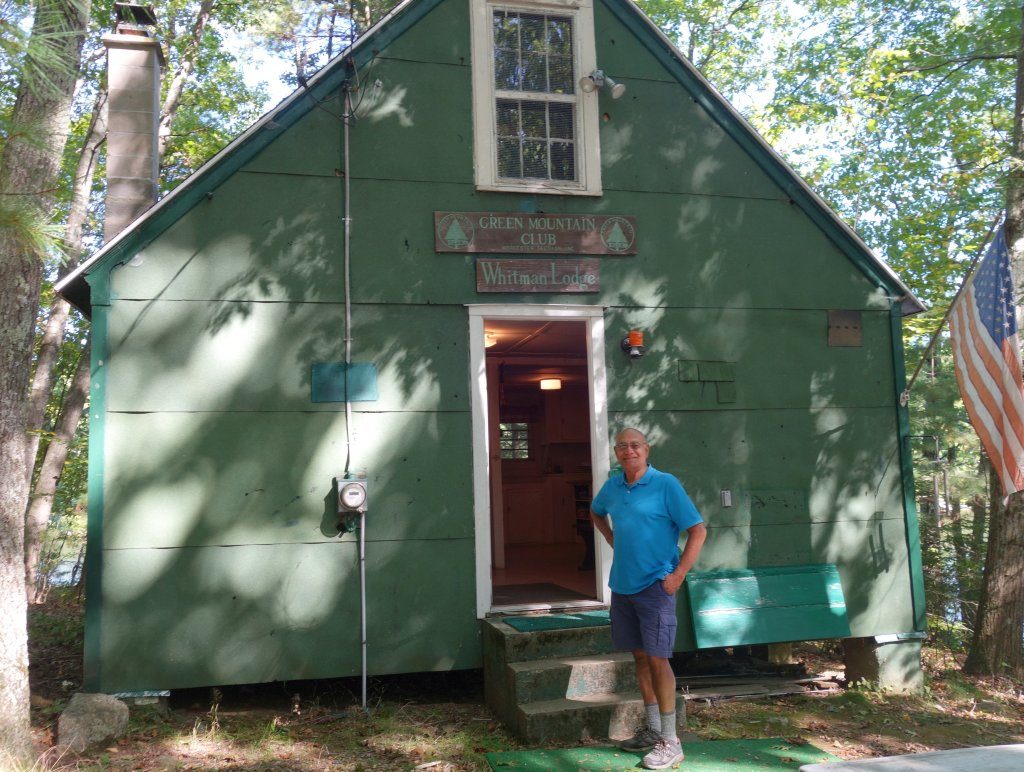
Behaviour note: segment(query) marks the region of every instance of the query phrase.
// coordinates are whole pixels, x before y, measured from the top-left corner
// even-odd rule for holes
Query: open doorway
[[[592,479],[590,380],[588,364],[587,321],[576,320],[485,318],[483,322],[487,379],[488,428],[490,437],[491,561],[492,608],[563,607],[597,602],[593,528],[589,519]]]

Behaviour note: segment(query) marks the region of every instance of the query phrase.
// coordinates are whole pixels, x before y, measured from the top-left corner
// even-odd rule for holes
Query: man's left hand
[[[666,593],[673,596],[678,590],[685,578],[685,575],[679,576],[674,573],[669,573],[662,581],[663,587]]]

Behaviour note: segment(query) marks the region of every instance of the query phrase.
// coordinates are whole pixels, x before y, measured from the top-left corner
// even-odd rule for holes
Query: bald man
[[[633,652],[636,675],[645,706],[646,725],[618,747],[629,752],[645,752],[643,766],[648,769],[663,769],[682,762],[684,755],[676,730],[676,684],[670,661],[674,647],[676,628],[676,593],[696,561],[707,535],[702,518],[677,477],[659,471],[648,463],[650,448],[644,435],[632,427],[618,433],[613,449],[624,472],[608,479],[592,502],[591,520],[614,551],[609,584],[612,591],[611,622],[614,649]],[[678,549],[679,539],[686,532],[686,544],[680,556]]]

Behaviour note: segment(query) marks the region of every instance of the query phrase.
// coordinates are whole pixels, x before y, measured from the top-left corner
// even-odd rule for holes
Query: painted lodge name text
[[[600,262],[594,259],[566,260],[540,260],[492,259],[482,258],[477,261],[477,292],[523,292],[576,293],[597,292],[600,288]]]

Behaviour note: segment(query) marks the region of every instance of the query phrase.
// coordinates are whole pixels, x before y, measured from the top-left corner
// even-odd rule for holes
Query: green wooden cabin
[[[924,603],[902,385],[901,317],[921,309],[910,292],[783,162],[629,0],[406,0],[353,46],[120,234],[58,288],[93,320],[86,634],[86,688],[110,692],[354,675],[360,672],[359,532],[338,529],[334,478],[347,474],[368,481],[365,552],[368,671],[377,674],[481,667],[480,619],[497,612],[603,606],[611,552],[585,528],[589,497],[609,473],[617,427],[636,426],[648,433],[654,465],[680,476],[708,523],[709,539],[679,607],[679,649],[842,636],[861,639],[923,631]],[[734,613],[725,629],[699,619],[693,596],[710,603],[724,592]],[[806,604],[807,614],[758,612],[774,592],[773,608]],[[643,335],[642,350],[623,349],[632,330]]]

